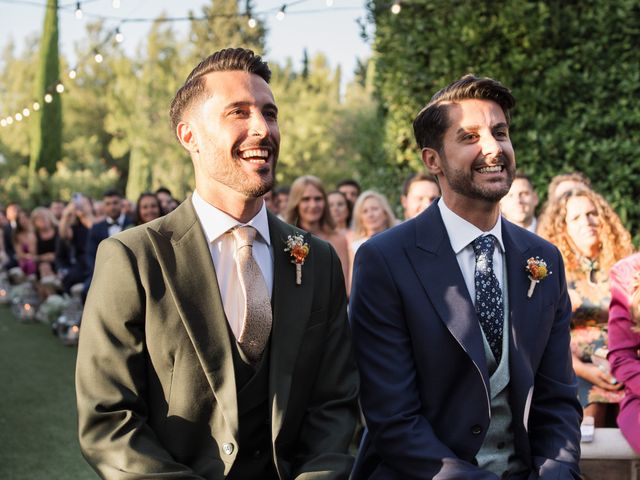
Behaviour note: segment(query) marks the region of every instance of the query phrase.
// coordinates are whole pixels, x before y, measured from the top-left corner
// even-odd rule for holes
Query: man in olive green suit
[[[271,72],[260,57],[245,49],[228,49],[212,54],[195,68],[171,104],[171,119],[179,140],[191,155],[195,172],[195,194],[169,215],[111,238],[100,244],[95,271],[82,322],[76,374],[80,444],[86,459],[104,479],[174,478],[188,479],[347,479],[353,462],[347,451],[357,419],[358,376],[352,356],[343,278],[338,258],[329,244],[305,234],[303,240],[309,247],[301,267],[293,263],[292,251],[285,251],[289,237],[304,233],[268,214],[261,196],[272,188],[280,140],[276,106],[268,83]],[[238,292],[248,287],[239,258],[236,231],[251,229],[256,236],[247,261],[256,266],[261,287],[244,294],[242,304],[236,302]],[[259,326],[249,313],[251,300],[263,292],[268,308]]]

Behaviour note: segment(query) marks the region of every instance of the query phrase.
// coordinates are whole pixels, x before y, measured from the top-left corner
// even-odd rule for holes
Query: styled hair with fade
[[[493,79],[477,77],[471,74],[467,74],[458,80],[443,88],[434,95],[429,102],[418,114],[413,123],[414,136],[420,149],[431,148],[439,152],[442,151],[444,134],[449,126],[448,110],[449,104],[469,99],[491,100],[497,103],[503,110],[508,124],[510,120],[510,111],[515,105],[515,99],[509,90],[499,82]]]
[[[182,119],[184,113],[194,102],[206,94],[205,76],[211,72],[232,71],[242,71],[258,75],[269,84],[271,73],[267,63],[263,61],[261,57],[249,49],[239,48],[229,48],[215,52],[200,62],[189,74],[184,84],[177,92],[171,103],[170,114],[172,128],[175,133],[178,124]]]

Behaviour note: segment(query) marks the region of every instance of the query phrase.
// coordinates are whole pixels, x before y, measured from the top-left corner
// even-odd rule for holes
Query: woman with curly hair
[[[574,370],[578,378],[579,397],[584,409],[585,416],[594,416],[596,426],[605,426],[610,405],[616,405],[623,396],[622,384],[610,374],[606,361],[608,308],[610,299],[609,273],[614,263],[632,253],[631,237],[617,215],[603,197],[590,189],[579,188],[567,191],[549,204],[540,220],[538,234],[556,245],[562,254],[565,265],[568,290],[573,310],[571,340]]]
[[[349,276],[348,269],[349,265],[347,240],[345,236],[337,231],[331,215],[326,192],[320,179],[314,176],[306,175],[298,178],[291,184],[287,206],[284,216],[286,222],[296,226],[328,242],[333,246],[340,260],[345,280],[345,286]]]
[[[608,357],[611,367],[612,374],[620,381],[624,383],[625,396],[620,403],[620,412],[617,419],[617,423],[622,433],[635,451],[640,453],[640,294],[640,253],[637,253],[619,262],[612,268],[610,276],[611,290],[611,302],[609,312],[609,353]]]

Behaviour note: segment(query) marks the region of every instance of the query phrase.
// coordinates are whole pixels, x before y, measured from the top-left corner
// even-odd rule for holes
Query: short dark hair
[[[200,62],[189,74],[184,84],[177,92],[171,103],[170,112],[172,127],[174,131],[181,120],[185,110],[189,108],[195,100],[200,98],[206,94],[205,81],[204,76],[212,72],[227,71],[241,71],[256,74],[269,83],[271,74],[268,64],[252,51],[244,48],[229,48],[215,52]]]
[[[352,179],[345,179],[340,181],[336,184],[336,189],[338,189],[343,186],[351,186],[355,187],[358,191],[360,194],[362,190],[360,185],[356,180]]]
[[[402,192],[405,197],[407,196],[410,188],[412,184],[418,182],[423,181],[427,181],[431,182],[435,184],[439,187],[437,180],[433,175],[423,172],[416,172],[418,173],[413,173],[409,175],[403,184]]]
[[[443,137],[449,125],[448,110],[450,103],[455,103],[462,100],[470,99],[493,100],[502,108],[508,123],[510,122],[510,111],[515,105],[515,100],[510,91],[499,82],[490,78],[483,78],[468,74],[438,91],[418,114],[413,123],[414,136],[420,149],[428,147],[440,152],[442,151]]]
[[[113,197],[115,196],[119,198],[122,198],[122,196],[117,190],[113,189],[109,189],[105,191],[104,192],[102,197],[104,198],[109,197]]]
[[[536,190],[535,189],[534,185],[530,177],[526,174],[522,172],[516,172],[515,176],[514,177],[514,181],[518,179],[521,179],[527,181],[532,190]]]
[[[173,198],[173,196],[171,192],[167,187],[161,186],[154,192],[156,195],[160,193],[164,193],[168,195],[172,198]],[[150,192],[144,192],[147,193],[152,193]]]

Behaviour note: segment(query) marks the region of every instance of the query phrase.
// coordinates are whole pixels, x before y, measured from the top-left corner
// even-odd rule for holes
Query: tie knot
[[[236,249],[238,250],[242,248],[247,246],[252,247],[257,233],[257,231],[254,227],[248,226],[241,226],[233,229],[232,232],[236,241]]]
[[[492,257],[496,239],[493,235],[484,235],[476,238],[472,243],[474,251],[477,257],[483,254]]]

